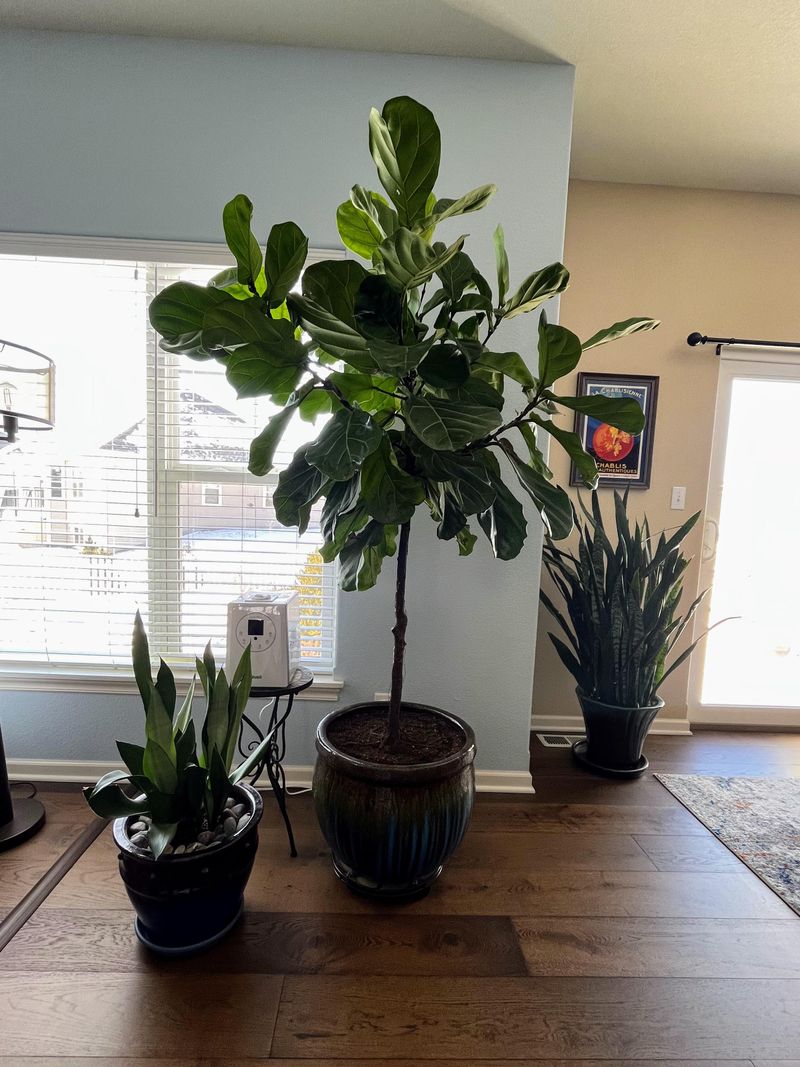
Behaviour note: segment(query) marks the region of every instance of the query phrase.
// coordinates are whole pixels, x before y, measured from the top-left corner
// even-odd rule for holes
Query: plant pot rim
[[[398,785],[405,784],[417,784],[421,781],[438,779],[447,776],[472,763],[476,753],[476,743],[473,729],[468,723],[453,713],[430,705],[403,701],[401,707],[403,711],[422,711],[446,718],[460,729],[464,736],[464,744],[454,753],[434,760],[404,764],[384,764],[349,755],[339,749],[330,741],[327,731],[332,722],[341,717],[357,711],[388,708],[388,701],[367,701],[345,706],[328,713],[318,724],[316,734],[316,748],[320,756],[339,770],[352,776]]]
[[[638,706],[611,704],[601,701],[584,693],[580,687],[576,687],[576,694],[581,702],[586,701],[601,707],[623,711],[645,711],[660,710],[665,707],[665,700],[659,696],[654,704]]]
[[[206,849],[189,853],[161,855],[157,860],[149,850],[142,849],[131,842],[127,828],[129,821],[138,819],[136,815],[123,816],[114,820],[112,830],[114,840],[117,847],[131,859],[160,865],[184,863],[212,857],[221,854],[230,846],[239,842],[244,835],[260,822],[263,812],[263,799],[258,791],[246,782],[240,782],[233,786],[233,791],[240,791],[251,804],[250,818],[247,824],[233,834],[220,845],[210,850]]]

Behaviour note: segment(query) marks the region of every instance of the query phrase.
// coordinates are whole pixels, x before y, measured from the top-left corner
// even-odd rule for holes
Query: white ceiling
[[[0,26],[236,41],[573,63],[577,69],[572,174],[578,178],[790,193],[800,193],[800,0],[127,0],[1,0]]]

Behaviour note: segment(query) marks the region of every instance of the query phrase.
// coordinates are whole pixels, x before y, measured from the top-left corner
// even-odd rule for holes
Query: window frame
[[[165,263],[189,266],[230,266],[234,263],[226,245],[215,243],[17,233],[0,233],[0,255],[14,255]],[[0,690],[117,693],[137,693],[132,669],[95,666],[91,664],[42,666],[25,660],[0,662]],[[156,469],[156,449],[148,450],[147,480],[152,492],[157,492],[161,479],[169,500],[177,497],[180,485],[188,482],[205,483],[212,472],[205,468],[194,468],[166,455],[162,456],[163,468]],[[303,695],[303,699],[336,700],[344,684],[333,672],[315,671],[315,685]],[[214,485],[242,484],[242,471],[217,467],[213,471]],[[309,249],[307,265],[325,259],[345,259],[346,254],[343,248],[327,249]],[[157,387],[153,379],[156,347],[149,338],[147,346],[148,391]],[[154,644],[158,643],[159,618],[164,621],[169,595],[163,595],[155,611]],[[155,552],[150,561],[152,589],[164,584],[153,580],[162,563]],[[193,675],[190,666],[177,663],[175,670],[176,679],[186,681]],[[148,435],[159,434],[166,414],[161,412],[148,426]],[[175,518],[173,506],[160,515],[158,508],[152,509],[161,524],[170,524]],[[181,660],[169,648],[164,653],[170,661]],[[260,484],[261,480],[246,474],[247,479]],[[62,482],[62,492],[72,491],[66,485]],[[334,663],[336,638],[334,633]]]

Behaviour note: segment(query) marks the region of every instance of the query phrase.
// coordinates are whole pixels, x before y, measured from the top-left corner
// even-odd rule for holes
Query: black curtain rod
[[[708,343],[716,344],[716,354],[720,356],[722,345],[742,345],[750,347],[783,348],[793,348],[800,349],[800,342],[777,341],[718,337],[703,335],[698,332],[693,332],[687,338],[687,343],[691,346],[704,345]]]

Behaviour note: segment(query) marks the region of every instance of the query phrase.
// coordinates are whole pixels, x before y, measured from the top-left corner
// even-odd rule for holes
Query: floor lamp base
[[[28,839],[38,832],[45,822],[45,810],[42,803],[34,799],[14,799],[13,804],[13,815],[10,821],[0,827],[0,852],[12,848]]]

